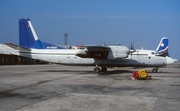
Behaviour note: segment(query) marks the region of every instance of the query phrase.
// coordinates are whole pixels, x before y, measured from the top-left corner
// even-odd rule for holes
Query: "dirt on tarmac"
[[[82,67],[55,65],[28,65],[0,66],[0,110],[3,111],[70,111],[121,111],[130,111],[128,110],[137,111],[179,111],[180,107],[180,66],[180,62],[177,62],[164,68],[160,68],[158,73],[151,73],[152,68],[145,68],[150,76],[152,76],[152,80],[130,80],[127,78],[131,77],[133,71],[137,71],[139,69],[131,68],[118,68],[110,69],[105,73],[97,74],[93,74],[93,67]]]

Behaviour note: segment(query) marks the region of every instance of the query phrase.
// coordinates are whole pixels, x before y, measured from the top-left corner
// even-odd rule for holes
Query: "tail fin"
[[[163,37],[160,42],[156,50],[159,54],[169,56],[168,50],[169,46],[169,39],[167,37]]]
[[[22,46],[26,47],[27,48],[43,49],[63,49],[63,48],[56,45],[51,44],[44,42],[43,42],[39,40],[37,35],[31,23],[29,18],[22,18],[24,19],[19,19],[19,45]]]

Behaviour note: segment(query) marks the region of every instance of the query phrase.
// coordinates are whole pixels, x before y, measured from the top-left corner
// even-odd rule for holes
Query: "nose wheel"
[[[157,73],[159,68],[155,67],[157,68],[153,68],[152,71],[153,73]]]

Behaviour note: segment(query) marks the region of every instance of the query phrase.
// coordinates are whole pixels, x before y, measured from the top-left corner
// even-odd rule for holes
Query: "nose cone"
[[[175,60],[167,56],[166,58],[167,62],[167,65],[171,64],[175,62]]]

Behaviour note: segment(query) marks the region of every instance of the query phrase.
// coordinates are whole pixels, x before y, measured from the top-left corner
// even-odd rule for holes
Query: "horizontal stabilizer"
[[[18,51],[4,44],[0,44],[0,54],[13,55],[19,55],[19,53],[17,52]]]
[[[23,52],[27,52],[31,51],[31,49],[20,46],[12,43],[5,43],[6,45],[16,50]]]

